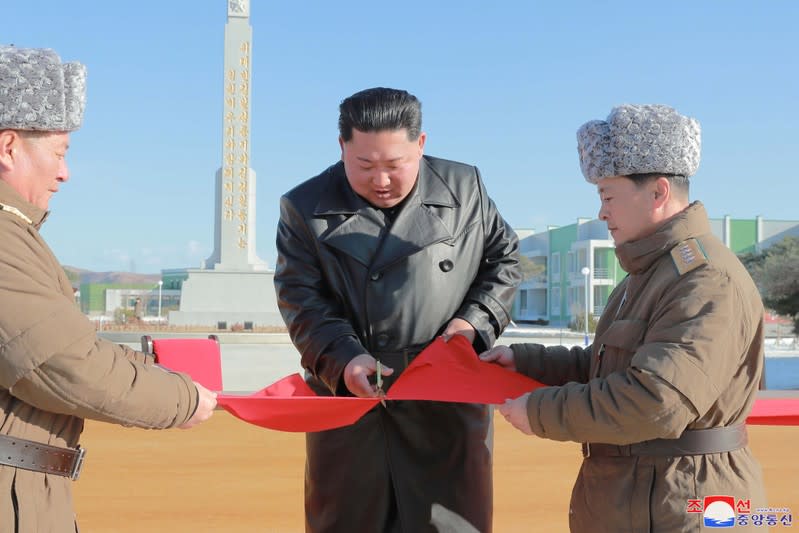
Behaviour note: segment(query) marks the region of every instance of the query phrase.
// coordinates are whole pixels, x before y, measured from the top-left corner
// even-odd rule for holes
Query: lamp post
[[[589,318],[589,281],[590,269],[586,266],[581,269],[581,273],[584,275],[585,281],[585,303],[584,326],[584,332],[585,330],[584,340],[585,346],[588,346],[589,340],[589,328],[588,324]]]
[[[159,323],[161,319],[162,303],[162,289],[163,281],[159,279],[158,284],[158,317]]]

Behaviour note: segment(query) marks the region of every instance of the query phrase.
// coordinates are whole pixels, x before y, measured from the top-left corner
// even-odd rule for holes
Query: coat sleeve
[[[155,361],[155,357],[151,354],[149,355],[143,352],[135,350],[125,345],[118,345],[123,351],[124,356],[133,361],[147,365],[153,365]]]
[[[514,361],[518,372],[541,382],[547,385],[558,386],[571,382],[586,383],[589,377],[592,346],[585,348],[575,346],[570,349],[563,346],[546,347],[539,344],[526,343],[509,345],[514,355]]]
[[[179,426],[188,421],[196,409],[198,393],[191,379],[184,374],[171,372],[157,365],[144,365],[128,358],[124,347],[104,340],[87,337],[61,351],[36,367],[14,384],[10,391],[12,395],[42,410],[125,425],[146,428],[167,428]]]
[[[479,352],[491,348],[498,337],[510,322],[514,296],[521,281],[521,274],[518,236],[500,215],[494,203],[488,196],[478,170],[475,168],[481,204],[481,213],[485,239],[483,254],[478,272],[471,284],[462,304],[455,316],[468,321],[476,330],[475,348]]]
[[[558,440],[604,442],[614,444],[627,444],[655,438],[677,438],[688,425],[708,411],[735,374],[746,351],[741,340],[750,336],[748,331],[757,326],[740,318],[743,301],[740,293],[727,276],[709,266],[687,273],[663,296],[654,315],[642,343],[635,352],[628,369],[582,384],[570,383],[560,387],[542,388],[531,393],[528,402],[528,415],[533,431],[540,436]],[[730,330],[732,324],[739,325],[742,332]],[[718,335],[723,330],[731,334]]]
[[[346,366],[356,355],[368,353],[359,340],[346,314],[344,305],[332,296],[323,275],[318,252],[318,242],[307,226],[302,214],[295,208],[290,199],[284,196],[281,200],[276,246],[278,251],[274,280],[279,309],[287,326],[291,339],[301,355],[301,365],[324,383],[333,394],[346,394],[341,377]]]
[[[60,287],[56,263],[50,259],[52,255],[33,230],[3,228],[4,244],[15,253],[0,255],[0,301],[4,302],[0,316],[0,387],[6,388],[14,396],[35,407],[53,412],[143,427],[168,427],[181,424],[190,418],[196,408],[197,398],[196,388],[187,376],[166,372],[154,366],[136,362],[136,355],[126,348],[97,338],[92,325]]]

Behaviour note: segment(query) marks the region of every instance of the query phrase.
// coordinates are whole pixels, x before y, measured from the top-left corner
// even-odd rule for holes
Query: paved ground
[[[305,456],[304,434],[272,431],[247,424],[220,410],[206,423],[193,430],[147,431],[88,421],[81,443],[89,450],[84,474],[75,485],[75,502],[80,530],[123,533],[143,531],[198,532],[303,532],[303,472]],[[578,445],[525,436],[508,425],[501,417],[495,418],[494,461],[494,531],[503,533],[567,531],[568,504],[571,487],[581,460]],[[225,389],[238,391],[257,390],[298,369],[299,356],[284,336],[263,338],[259,344],[251,343],[254,337],[224,336],[221,343]],[[763,467],[770,508],[790,508],[795,516],[799,507],[799,463],[794,452],[799,438],[799,427],[750,426],[750,445]],[[582,335],[556,331],[549,328],[513,328],[500,341],[504,344],[516,342],[541,342],[547,344],[582,344]],[[117,340],[138,347],[137,335]]]
[[[305,451],[303,434],[271,431],[243,423],[221,410],[209,422],[191,430],[156,431],[125,428],[88,420],[81,442],[88,450],[84,471],[73,492],[80,531],[126,533],[146,531],[184,533],[216,532],[235,533],[291,533],[303,531],[303,488]],[[494,532],[502,533],[568,532],[568,505],[571,488],[581,461],[579,446],[526,436],[512,428],[501,416],[495,419],[494,460]],[[799,464],[796,460],[796,444],[799,440],[799,427],[750,426],[750,446],[763,467],[769,507],[791,509],[795,518],[799,509]]]

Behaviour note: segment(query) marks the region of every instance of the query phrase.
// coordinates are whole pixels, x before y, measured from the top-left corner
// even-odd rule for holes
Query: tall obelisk
[[[222,134],[222,165],[215,178],[214,252],[199,269],[181,269],[163,272],[164,278],[182,279],[180,309],[169,313],[169,323],[176,325],[197,325],[230,328],[237,324],[246,326],[283,326],[283,321],[278,311],[273,278],[274,274],[256,254],[255,221],[256,177],[250,165],[250,121],[252,32],[249,22],[249,0],[228,0],[224,42],[224,100]]]
[[[206,268],[222,269],[263,270],[267,268],[266,263],[257,257],[255,245],[255,204],[256,182],[255,172],[250,167],[250,118],[252,30],[249,21],[249,6],[247,0],[229,0],[224,42],[224,94],[222,150],[222,165],[216,175],[214,251],[205,263]]]

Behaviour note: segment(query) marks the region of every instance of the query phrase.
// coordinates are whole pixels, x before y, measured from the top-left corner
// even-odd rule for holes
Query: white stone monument
[[[273,273],[265,262],[256,256],[255,222],[256,174],[250,166],[250,118],[252,31],[249,21],[249,0],[229,0],[225,31],[224,66],[224,97],[222,149],[222,167],[216,172],[214,251],[199,269],[186,269],[188,276],[182,285],[180,310],[169,312],[169,324],[215,326],[224,321],[228,328],[235,324],[259,326],[268,325],[285,325],[278,311],[273,282]]]

